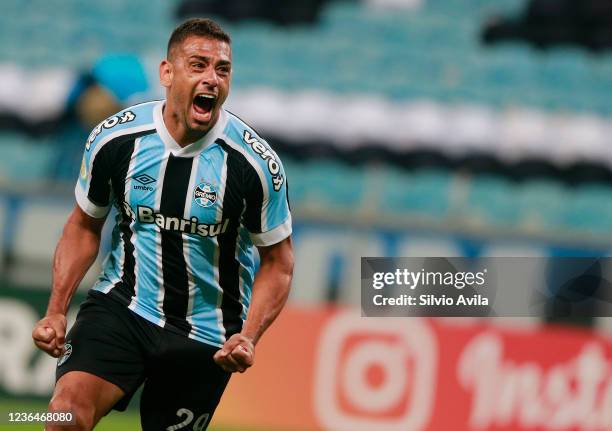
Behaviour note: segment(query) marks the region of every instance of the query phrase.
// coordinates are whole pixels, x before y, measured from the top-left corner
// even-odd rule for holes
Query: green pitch
[[[139,414],[137,408],[121,413],[114,411],[102,419],[98,426],[94,429],[97,431],[123,431],[140,430],[140,423]],[[17,402],[0,400],[0,411],[4,417],[7,412],[41,412],[46,410],[46,403],[22,401]],[[2,417],[0,423],[0,431],[41,431],[43,428],[41,424],[6,424],[6,418]],[[213,423],[209,428],[210,431],[259,431],[251,428],[247,429],[243,428],[231,428],[215,426],[213,419]]]

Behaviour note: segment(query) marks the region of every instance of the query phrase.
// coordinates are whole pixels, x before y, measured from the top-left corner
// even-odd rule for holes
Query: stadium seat
[[[429,100],[451,105],[474,104],[504,109],[513,106],[565,112],[569,110],[612,115],[612,79],[612,55],[594,57],[572,47],[544,52],[514,43],[487,48],[478,44],[478,33],[482,20],[493,13],[517,11],[520,5],[514,0],[449,2],[442,0],[427,0],[420,7],[396,10],[373,9],[358,2],[328,2],[319,22],[309,27],[282,28],[261,22],[226,23],[234,41],[234,88],[269,87],[287,92],[318,90],[344,95],[377,93],[394,102]],[[386,172],[334,162],[292,160],[288,163],[293,201],[307,205],[326,205],[338,209],[366,208],[374,202],[400,214],[419,213],[434,217],[474,217],[497,225],[587,228],[607,226],[592,205],[607,202],[604,191],[590,189],[570,190],[559,184],[540,182],[514,183],[500,177],[471,177],[467,195],[458,201],[450,201],[453,173],[426,171],[405,172],[388,167]],[[75,0],[67,0],[61,9],[43,0],[5,2],[0,20],[0,38],[29,41],[29,50],[20,49],[20,43],[0,44],[0,58],[25,66],[62,66],[82,71],[110,52],[134,52],[154,65],[164,54],[167,33],[174,27],[173,3],[160,0],[111,1],[91,4]],[[29,177],[44,179],[51,175],[64,180],[73,176],[73,171],[59,162],[52,140],[35,146],[25,138],[4,134],[0,136],[0,170],[4,177],[19,180],[27,163]],[[472,129],[460,130],[454,135],[457,145],[476,150],[486,142],[487,131],[472,123]],[[520,117],[519,127],[508,131],[510,137],[530,133],[538,128],[538,118]],[[453,119],[426,116],[434,122],[420,122],[411,126],[426,133],[439,122]],[[81,145],[74,145],[73,155],[58,141],[62,161],[80,158]],[[577,129],[568,144],[580,149],[591,137]],[[378,196],[371,195],[369,189],[386,178]],[[13,16],[24,16],[22,22],[14,22]],[[538,202],[547,202],[541,210],[536,209]],[[130,25],[137,18],[140,26]]]

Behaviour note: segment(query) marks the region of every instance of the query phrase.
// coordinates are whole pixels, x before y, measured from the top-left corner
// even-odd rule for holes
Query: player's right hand
[[[251,339],[241,334],[233,334],[224,344],[222,348],[215,353],[214,360],[224,371],[232,373],[237,372],[244,373],[247,369],[253,365],[255,352],[254,351],[255,347]]]
[[[55,314],[44,317],[37,323],[32,332],[32,337],[36,346],[48,354],[54,357],[59,357],[64,346],[67,321],[65,315],[61,314]]]

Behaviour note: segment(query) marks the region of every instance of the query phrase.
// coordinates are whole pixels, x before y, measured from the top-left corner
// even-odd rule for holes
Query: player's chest
[[[240,217],[244,200],[239,190],[234,190],[227,187],[227,154],[216,144],[195,157],[177,157],[160,146],[152,146],[141,148],[133,153],[123,184],[123,202],[127,203],[133,213],[141,223],[178,223],[184,225],[181,230],[189,232],[200,225],[216,225],[228,219],[236,219]]]

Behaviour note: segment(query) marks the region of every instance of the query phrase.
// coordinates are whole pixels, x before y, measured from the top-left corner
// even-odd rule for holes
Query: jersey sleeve
[[[105,147],[92,146],[89,140],[84,152],[79,177],[75,189],[75,194],[77,203],[84,212],[94,218],[102,218],[106,216],[110,210],[112,195],[112,191],[110,182],[112,162],[109,159],[108,151],[103,150]]]
[[[274,152],[274,160],[265,165],[258,165],[258,169],[248,169],[245,174],[245,183],[248,188],[247,192],[246,207],[244,215],[244,223],[250,234],[251,240],[255,246],[267,246],[275,244],[290,236],[292,232],[292,223],[288,195],[288,189],[285,171],[279,158]]]

